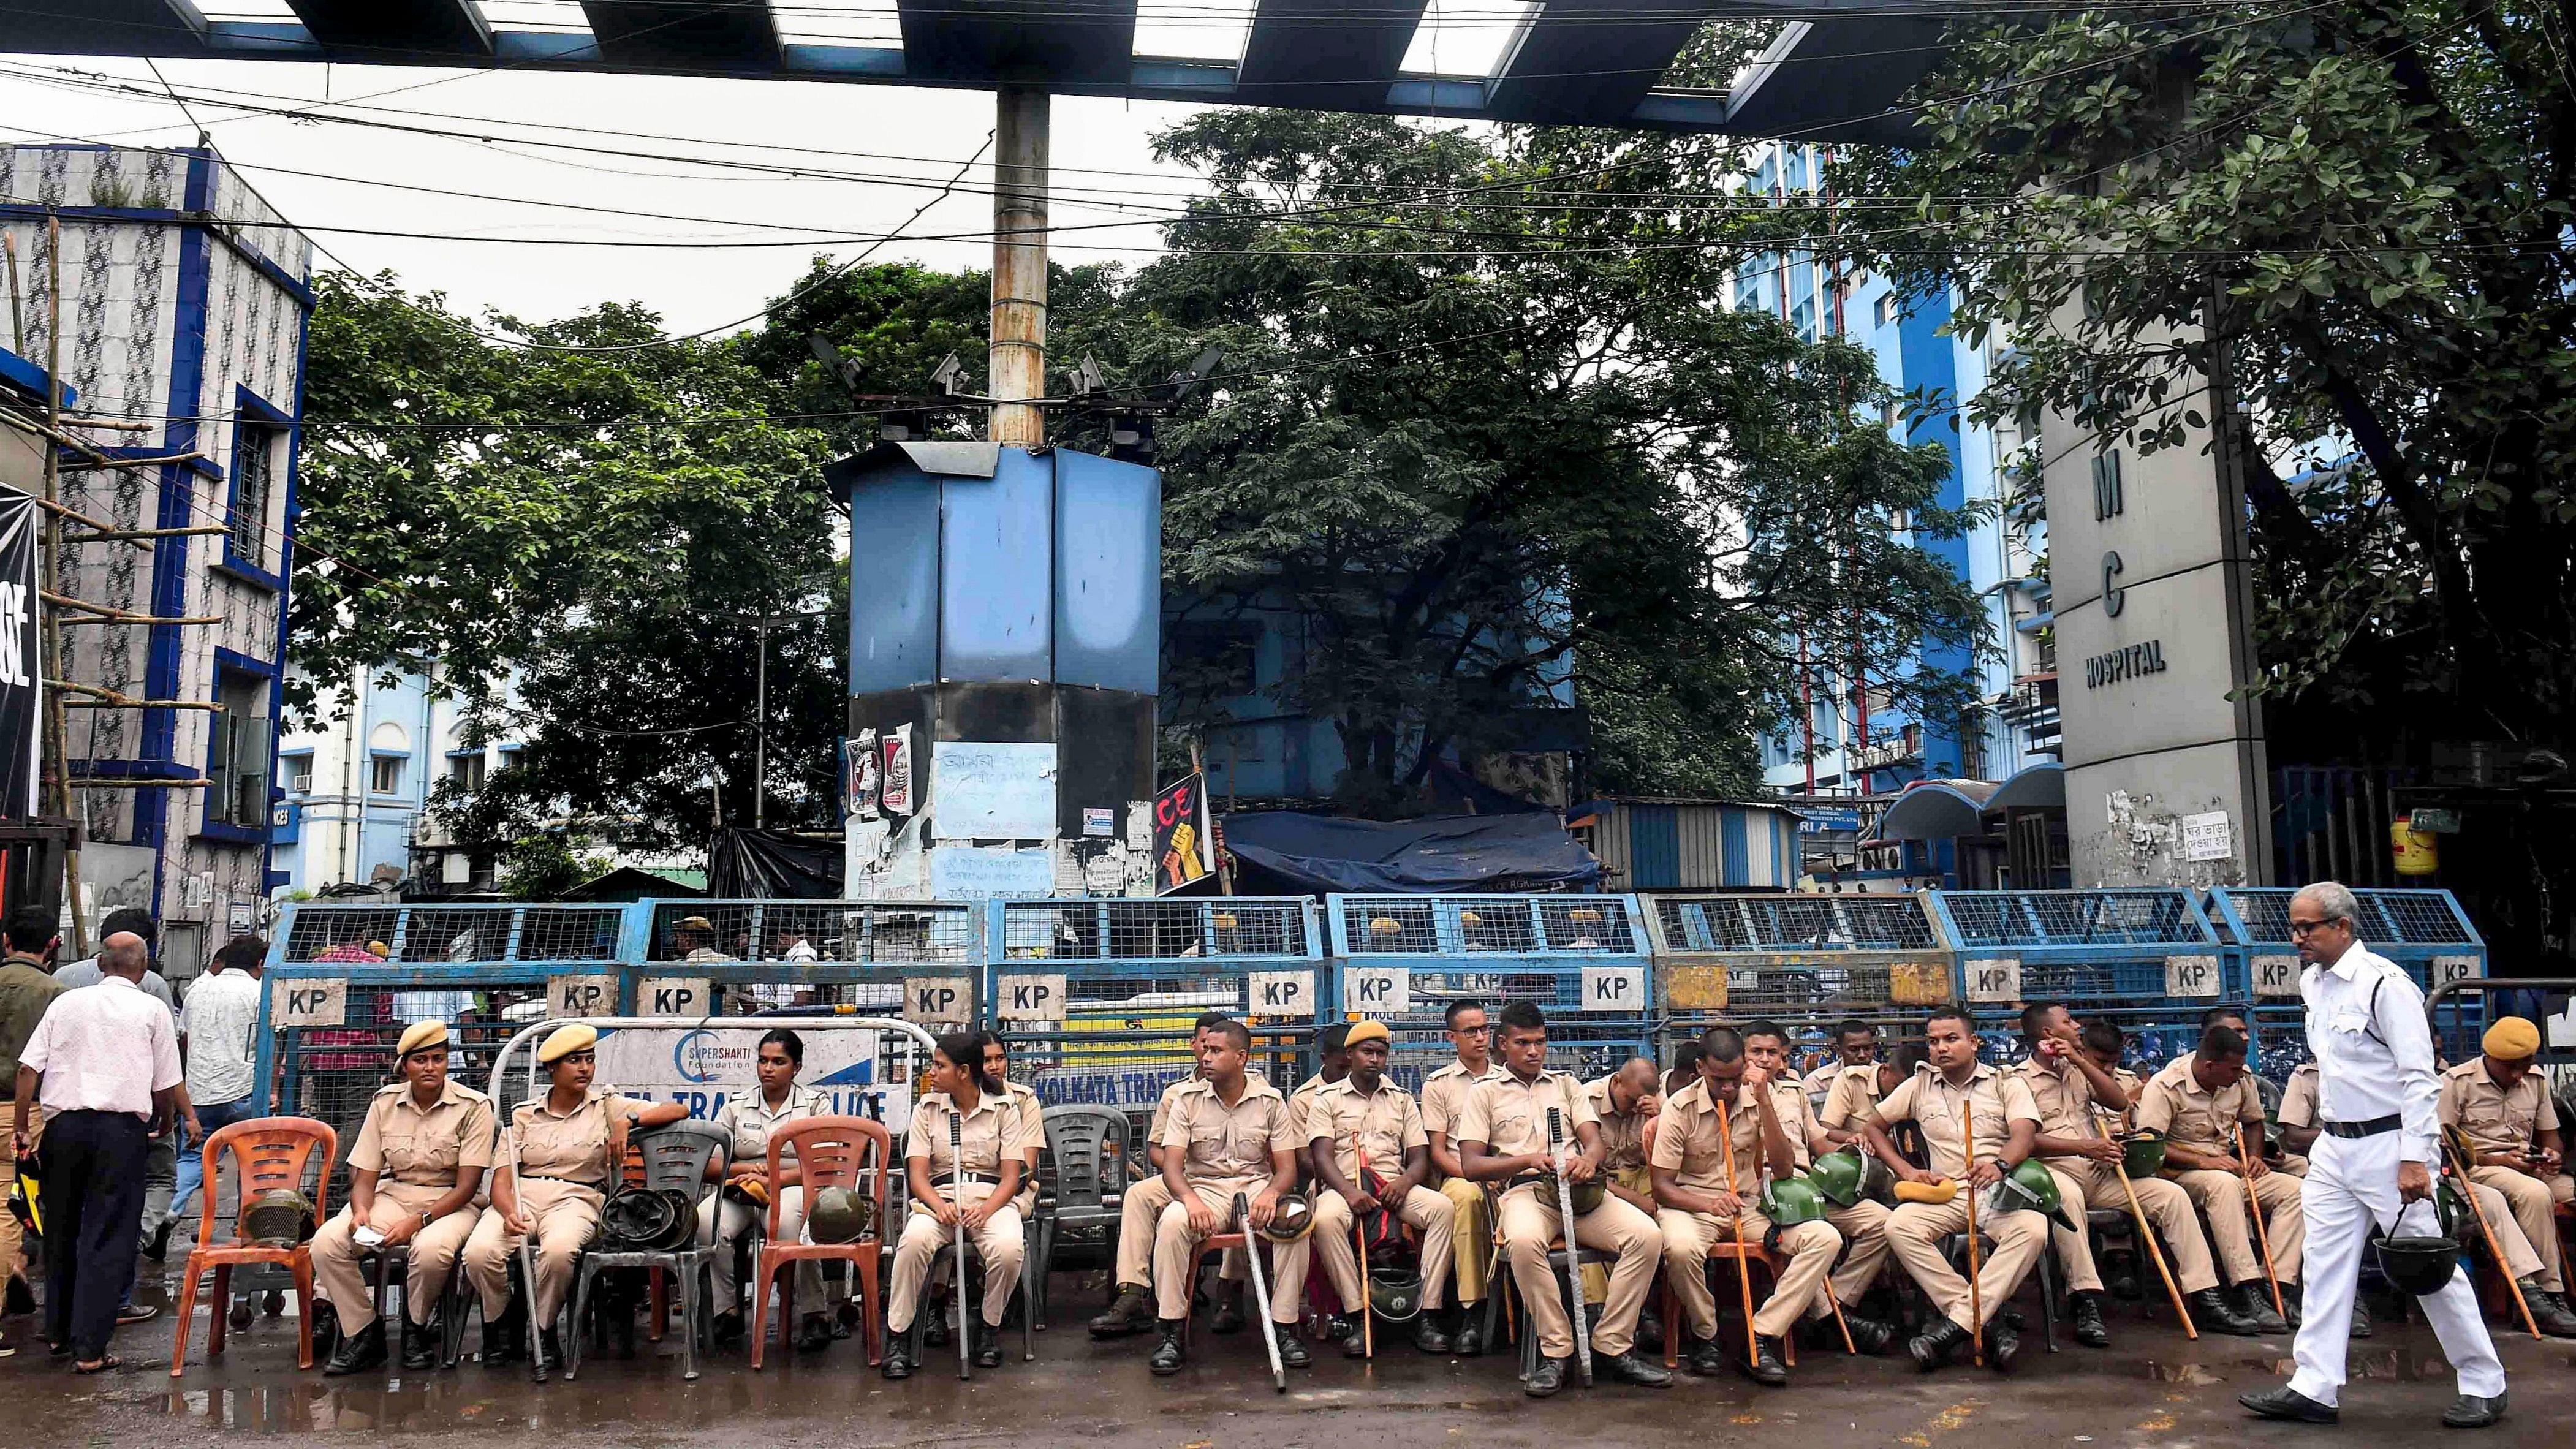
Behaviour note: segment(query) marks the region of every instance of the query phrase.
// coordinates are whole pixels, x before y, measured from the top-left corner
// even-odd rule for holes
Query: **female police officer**
[[[359,1267],[362,1253],[408,1247],[401,1348],[403,1367],[423,1370],[436,1362],[428,1321],[439,1305],[441,1288],[477,1220],[470,1206],[492,1161],[495,1113],[486,1095],[448,1079],[449,1033],[445,1022],[425,1021],[410,1025],[398,1040],[398,1080],[375,1093],[349,1157],[350,1203],[317,1232],[311,1244],[315,1274],[341,1328],[340,1344],[324,1368],[328,1377],[380,1366],[386,1358],[385,1333]],[[356,1230],[367,1227],[374,1242],[361,1245]]]
[[[721,1170],[721,1185],[699,1204],[700,1235],[711,1237],[715,1248],[711,1270],[718,1315],[714,1329],[720,1342],[739,1337],[742,1327],[736,1255],[741,1238],[765,1227],[769,1200],[778,1200],[780,1233],[791,1242],[801,1234],[807,1210],[796,1159],[785,1157],[775,1178],[768,1173],[766,1158],[772,1133],[795,1119],[827,1114],[824,1096],[796,1082],[803,1060],[803,1044],[796,1032],[782,1028],[767,1031],[757,1043],[756,1091],[729,1096],[714,1123],[731,1134],[731,1167]],[[796,1300],[808,1306],[797,1345],[811,1352],[827,1346],[831,1337],[820,1265],[807,1260],[797,1265]]]
[[[1000,1364],[998,1330],[1023,1259],[1022,1218],[1013,1201],[1023,1169],[1024,1140],[1019,1113],[1001,1083],[984,1072],[982,1039],[975,1033],[952,1033],[938,1039],[929,1076],[930,1089],[915,1106],[904,1150],[913,1210],[898,1243],[889,1302],[890,1343],[882,1367],[887,1379],[908,1378],[917,1359],[910,1340],[932,1260],[961,1222],[974,1238],[984,1264],[983,1313],[974,1344],[978,1363],[988,1367]]]
[[[537,1061],[548,1069],[552,1086],[543,1098],[517,1106],[503,1135],[488,1208],[464,1247],[467,1274],[481,1298],[487,1324],[499,1329],[498,1354],[487,1348],[486,1361],[506,1360],[520,1349],[526,1320],[511,1311],[507,1263],[523,1238],[534,1233],[537,1252],[536,1282],[529,1286],[547,1363],[561,1362],[553,1322],[568,1293],[576,1257],[597,1228],[605,1195],[621,1173],[628,1131],[676,1122],[688,1114],[685,1105],[609,1096],[595,1089],[597,1031],[587,1025],[568,1025],[552,1033],[537,1051]]]

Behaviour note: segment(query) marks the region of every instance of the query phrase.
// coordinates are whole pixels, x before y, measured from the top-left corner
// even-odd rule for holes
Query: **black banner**
[[[40,659],[38,573],[41,533],[37,500],[24,492],[0,486],[0,818],[29,818],[38,815],[41,697],[37,676]]]
[[[1213,873],[1215,865],[1214,842],[1210,832],[1203,774],[1195,773],[1158,791],[1153,802],[1152,856],[1155,866],[1157,895],[1185,888]]]

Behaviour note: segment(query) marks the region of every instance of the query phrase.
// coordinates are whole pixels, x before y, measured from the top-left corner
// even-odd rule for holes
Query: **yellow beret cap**
[[[1391,1033],[1383,1023],[1375,1020],[1363,1020],[1350,1025],[1345,1040],[1345,1047],[1355,1047],[1364,1042],[1373,1040],[1391,1042]]]
[[[451,1038],[446,1022],[432,1020],[412,1023],[403,1032],[398,1042],[397,1057],[406,1057],[418,1051],[445,1047]]]
[[[2487,1030],[2482,1041],[2482,1048],[2487,1055],[2506,1061],[2520,1060],[2534,1056],[2540,1050],[2541,1038],[2537,1026],[2528,1019],[2509,1016],[2498,1020]]]
[[[538,1051],[539,1064],[550,1064],[571,1053],[593,1048],[598,1038],[596,1029],[587,1025],[576,1024],[562,1027],[548,1036]]]

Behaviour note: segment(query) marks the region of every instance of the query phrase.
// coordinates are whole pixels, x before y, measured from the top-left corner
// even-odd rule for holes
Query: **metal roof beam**
[[[1850,141],[1899,145],[1914,143],[1921,112],[1889,109],[1941,60],[1944,22],[1931,17],[1886,15],[1873,18],[1791,23],[1738,80],[1723,123],[1728,132],[1811,142]]]
[[[1489,86],[1488,107],[1495,118],[1553,124],[1625,125],[1711,11],[1707,0],[1549,0],[1523,28],[1511,53]]]
[[[1238,79],[1239,99],[1250,103],[1320,109],[1374,110],[1383,105],[1425,9],[1425,0],[1259,0]]]
[[[25,0],[8,16],[8,49],[58,53],[140,54],[183,56],[203,55],[208,23],[190,0]]]
[[[652,69],[774,69],[782,60],[781,40],[767,0],[582,0],[581,5],[603,58],[613,66]]]
[[[363,63],[380,54],[416,51],[451,52],[463,57],[482,58],[493,54],[492,34],[479,9],[468,0],[288,0],[291,7],[315,42],[334,52],[346,52],[349,60]]]
[[[1137,0],[1050,0],[1033,8],[1029,0],[897,0],[907,74],[913,78],[955,82],[1035,84],[1072,92],[1088,85],[1128,86],[1133,66]]]

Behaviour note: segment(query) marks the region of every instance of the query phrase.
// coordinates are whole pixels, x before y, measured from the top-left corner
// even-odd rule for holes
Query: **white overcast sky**
[[[643,301],[676,333],[714,327],[754,313],[793,282],[816,252],[847,259],[866,245],[823,238],[892,232],[975,155],[993,125],[992,96],[980,91],[852,84],[250,62],[160,61],[159,73],[185,97],[221,96],[255,106],[339,101],[341,114],[450,128],[511,121],[634,132],[635,137],[541,133],[584,145],[810,166],[872,179],[784,177],[265,116],[195,103],[219,151],[275,206],[333,256],[362,271],[392,268],[411,289],[444,291],[454,306],[548,320],[603,301]],[[140,59],[0,55],[0,139],[30,143],[61,137],[145,145],[187,145],[197,132]],[[1166,213],[1195,187],[1189,172],[1153,160],[1149,137],[1197,107],[1060,96],[1053,101],[1054,226],[1074,227]],[[1450,0],[1419,33],[1407,69],[1484,73],[1528,7],[1516,0]],[[990,242],[911,239],[990,230],[989,168],[976,166],[961,193],[940,201],[874,255],[949,269],[989,265]],[[1141,8],[1138,53],[1238,58],[1244,25],[1157,21],[1157,9],[1176,5],[1196,18],[1237,8],[1248,22],[1250,0],[1149,0]],[[637,239],[787,238],[797,245],[733,250],[518,245],[346,234],[327,227],[539,238]],[[1160,241],[1156,227],[1144,224],[1059,234],[1057,260],[1148,262]],[[431,195],[371,181],[705,219],[657,220]],[[68,67],[154,92],[120,95],[33,78]],[[849,39],[885,42],[865,28],[891,26],[891,5],[852,0]],[[199,0],[209,16],[286,14],[284,0]],[[523,24],[569,7],[484,1]],[[771,227],[818,227],[813,243]],[[820,156],[788,147],[863,154]]]

